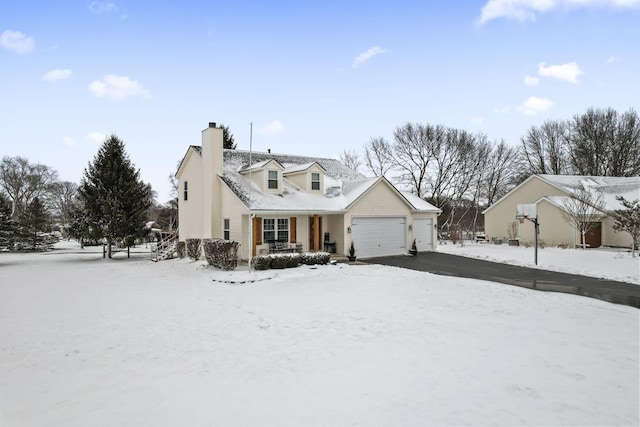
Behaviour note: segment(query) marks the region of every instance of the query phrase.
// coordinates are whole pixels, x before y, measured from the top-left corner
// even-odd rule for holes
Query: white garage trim
[[[415,218],[413,224],[414,237],[416,241],[416,247],[419,252],[430,251],[434,251],[433,244],[433,218]]]
[[[406,217],[353,217],[351,222],[352,236],[357,257],[362,258],[404,254],[407,252],[406,237]]]

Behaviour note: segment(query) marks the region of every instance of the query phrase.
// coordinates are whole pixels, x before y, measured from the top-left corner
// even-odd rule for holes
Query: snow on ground
[[[66,245],[48,254],[0,254],[0,426],[210,426],[547,425],[639,425],[639,309],[587,298],[373,265],[336,265],[256,272],[221,272],[185,259],[152,263],[144,253],[105,261],[93,250]]]
[[[546,248],[538,248],[538,268],[548,270],[608,279],[631,283],[640,284],[640,256],[632,257],[629,249],[612,248],[580,249]],[[447,253],[481,259],[485,260],[529,267],[536,267],[534,261],[534,247],[510,246],[506,244],[498,245],[465,241],[464,246],[447,241],[447,243],[438,245],[438,252]]]

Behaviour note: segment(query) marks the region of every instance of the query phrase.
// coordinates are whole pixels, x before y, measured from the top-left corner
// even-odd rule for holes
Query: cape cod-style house
[[[418,251],[435,251],[437,243],[435,229],[440,209],[407,192],[400,191],[384,177],[367,178],[333,159],[223,149],[223,130],[210,122],[208,127],[202,131],[202,146],[189,146],[176,174],[179,185],[179,238],[181,242],[189,238],[221,238],[241,242],[239,255],[242,259],[279,250],[324,251],[347,254],[353,241],[358,258],[363,258],[407,253],[415,240]]]

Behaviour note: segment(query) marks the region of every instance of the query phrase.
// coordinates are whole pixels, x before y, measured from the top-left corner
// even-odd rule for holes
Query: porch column
[[[317,251],[318,250],[320,249],[320,219],[319,215],[315,214],[313,218],[314,222],[314,227],[313,246],[313,250]]]

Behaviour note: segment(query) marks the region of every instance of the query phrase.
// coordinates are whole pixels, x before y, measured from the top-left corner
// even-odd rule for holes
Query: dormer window
[[[275,170],[269,170],[268,173],[268,188],[271,189],[278,189],[278,172]]]
[[[314,190],[320,190],[320,173],[313,172],[312,174],[311,172],[311,189]]]

